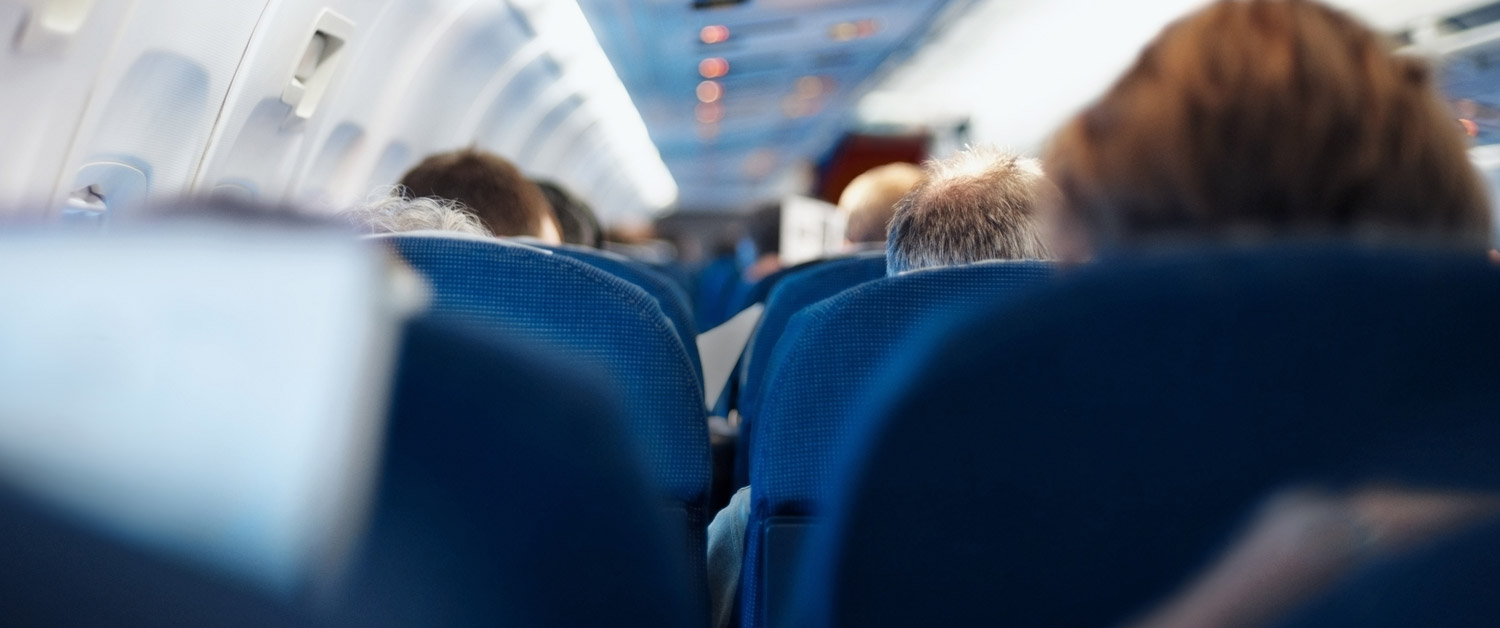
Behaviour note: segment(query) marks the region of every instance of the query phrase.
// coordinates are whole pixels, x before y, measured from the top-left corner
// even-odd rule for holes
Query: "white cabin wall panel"
[[[96,0],[80,22],[63,24],[49,30],[47,41],[22,42],[25,34],[35,34],[46,26],[37,23],[43,3],[33,0],[0,0],[0,85],[0,165],[0,215],[12,214],[39,217],[48,215],[55,204],[54,193],[75,132],[99,73],[134,5],[136,0]]]
[[[549,56],[541,55],[520,69],[513,78],[486,107],[478,125],[472,132],[473,141],[487,149],[510,158],[516,158],[515,148],[526,131],[519,122],[528,109],[554,85],[561,81],[561,70]]]
[[[427,153],[458,148],[472,143],[474,129],[465,127],[474,104],[484,95],[493,79],[514,72],[507,67],[509,60],[522,53],[531,36],[507,5],[497,2],[480,4],[470,8],[430,54],[410,89],[395,137],[423,153]]]
[[[355,55],[363,48],[373,23],[394,0],[272,0],[249,46],[216,127],[210,147],[197,176],[196,191],[278,201],[287,194],[311,129],[329,117],[329,102],[345,87]],[[306,88],[318,81],[328,90],[320,93],[288,87],[294,82],[294,74],[312,78],[296,81],[296,86]],[[304,93],[300,111],[287,101],[287,95]]]
[[[461,148],[474,143],[474,130],[468,127],[474,103],[488,91],[495,78],[514,72],[507,62],[518,55],[531,55],[525,51],[530,35],[505,3],[478,3],[467,8],[428,52],[394,111],[389,134],[378,139],[386,147],[369,172],[363,185],[365,189],[397,183],[405,170],[427,155]]]
[[[381,128],[395,123],[390,114],[397,107],[427,51],[472,0],[393,0],[368,29],[364,29],[358,46],[346,61],[348,69],[342,86],[323,105],[325,111],[309,127],[295,167],[289,198],[303,203],[335,207],[349,203],[368,194],[363,184],[386,148],[380,137],[389,133]]]
[[[268,0],[214,0],[210,2],[184,2],[176,0],[139,0],[114,50],[105,63],[54,196],[65,200],[82,190],[94,190],[109,214],[127,212],[143,202],[174,198],[189,190],[207,147],[208,140],[231,83]]]

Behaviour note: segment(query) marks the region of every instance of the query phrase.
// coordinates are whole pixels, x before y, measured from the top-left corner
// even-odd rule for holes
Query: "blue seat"
[[[765,302],[766,308],[739,366],[736,398],[732,404],[742,415],[748,410],[753,413],[763,393],[763,378],[772,352],[792,316],[804,308],[852,287],[887,276],[884,253],[872,252],[802,265],[777,280]],[[742,430],[736,452],[736,486],[744,486],[749,480],[748,462],[751,440],[749,433]]]
[[[1495,583],[1500,581],[1500,522],[1491,522],[1407,554],[1387,559],[1347,579],[1316,599],[1273,624],[1277,628],[1403,628],[1417,626],[1425,628],[1491,628],[1500,618],[1500,595],[1495,594]]]
[[[743,626],[763,626],[786,601],[800,543],[811,518],[820,514],[833,485],[832,457],[861,418],[858,401],[871,394],[870,386],[883,367],[899,361],[928,333],[971,311],[1016,299],[1052,278],[1053,266],[1039,262],[989,262],[923,271],[868,282],[806,308],[792,318],[770,358],[765,390],[772,391],[753,413],[742,414],[742,427],[755,430],[751,461],[752,508],[747,532],[748,546],[741,579]]]
[[[279,600],[249,584],[170,559],[119,540],[19,492],[8,488],[0,489],[0,589],[0,625],[18,628],[146,626],[199,626],[217,628],[257,628],[265,626],[309,627],[317,625],[311,616],[288,601]]]
[[[619,443],[626,440],[602,375],[492,335],[423,320],[408,326],[398,366],[371,515],[340,583],[322,590],[276,593],[126,543],[0,486],[0,624],[8,627],[201,626],[219,627],[308,626],[468,628],[482,626],[701,626],[693,615],[686,555],[654,502],[641,459]],[[593,575],[580,584],[581,569]]]
[[[663,312],[674,326],[701,380],[702,376],[701,362],[696,341],[698,332],[690,301],[685,291],[672,279],[647,266],[618,254],[579,246],[560,245],[540,247],[559,255],[580,261],[624,280],[640,288],[656,299]]]
[[[738,288],[734,297],[732,307],[732,312],[739,312],[757,303],[765,303],[773,290],[782,280],[830,261],[843,258],[818,258],[778,270],[753,283],[742,283]]]
[[[733,313],[730,311],[735,290],[740,282],[740,271],[733,257],[724,257],[713,260],[698,271],[695,282],[697,287],[694,297],[695,317],[699,330],[708,330],[728,320]]]
[[[842,456],[841,486],[825,526],[810,541],[797,618],[804,625],[1115,625],[1154,605],[1203,564],[1251,503],[1276,487],[1306,483],[1337,486],[1374,480],[1474,490],[1500,490],[1500,421],[1493,420],[1500,403],[1500,324],[1500,271],[1476,253],[1387,250],[1329,243],[1171,254],[1100,262],[1010,308],[978,313],[945,333],[941,342],[881,376],[879,389],[892,391],[868,405],[876,417]]]
[[[410,325],[400,362],[372,524],[350,571],[350,591],[340,608],[341,624],[352,626],[702,626],[702,615],[696,615],[688,577],[701,554],[688,555],[654,501],[642,458],[628,444],[618,404],[602,374],[540,348],[430,320]]]
[[[704,556],[711,469],[709,440],[701,388],[688,354],[655,299],[632,284],[581,262],[534,248],[491,240],[420,235],[385,236],[398,253],[429,281],[434,296],[430,312],[435,319],[466,322],[500,333],[541,342],[574,359],[602,370],[613,384],[611,393],[622,402],[627,430],[644,453],[651,478],[687,530],[690,556]],[[701,560],[693,565],[706,600],[706,578]],[[568,499],[588,499],[588,495],[574,495]]]

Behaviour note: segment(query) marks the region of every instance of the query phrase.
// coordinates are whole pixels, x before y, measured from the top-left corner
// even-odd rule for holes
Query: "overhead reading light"
[[[874,19],[861,19],[863,20],[839,22],[829,28],[828,35],[833,41],[844,42],[867,38],[879,32],[880,28],[879,22]]]
[[[708,79],[715,79],[720,78],[728,74],[730,67],[726,59],[719,57],[714,57],[705,59],[699,63],[699,72],[702,77]]]
[[[700,32],[700,41],[705,44],[712,45],[722,43],[726,41],[730,38],[730,31],[728,27],[723,25],[710,25],[702,28]]]
[[[722,86],[716,82],[711,80],[707,80],[700,83],[697,88],[696,94],[700,102],[705,103],[713,103],[718,101],[722,98],[724,91]]]

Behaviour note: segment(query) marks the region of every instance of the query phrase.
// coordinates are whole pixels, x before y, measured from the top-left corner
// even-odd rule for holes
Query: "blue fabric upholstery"
[[[654,504],[643,462],[628,443],[618,406],[603,375],[534,346],[518,345],[480,330],[472,331],[421,321],[410,328],[401,358],[373,522],[351,572],[351,592],[340,611],[348,626],[702,626],[704,615],[695,615],[687,577],[702,555],[688,555]]]
[[[756,411],[755,405],[763,394],[763,379],[770,356],[792,316],[804,308],[855,286],[884,277],[886,273],[884,253],[872,252],[807,264],[794,268],[797,272],[788,274],[777,280],[775,288],[770,291],[762,318],[741,361],[737,397],[733,405],[743,414]],[[749,480],[749,453],[753,436],[748,429],[742,428],[736,454],[736,487],[744,486]]]
[[[554,347],[562,354],[603,371],[612,383],[611,394],[622,402],[627,429],[644,455],[651,478],[670,503],[681,509],[693,556],[704,557],[711,469],[709,440],[701,387],[683,345],[653,297],[625,281],[583,263],[538,249],[490,240],[398,234],[387,238],[397,251],[428,280],[434,293],[431,314],[435,319],[466,322],[510,336],[532,339]],[[699,585],[705,582],[702,561],[695,562]]]
[[[1038,262],[990,262],[979,264],[922,271],[869,282],[807,307],[792,318],[770,358],[765,390],[772,391],[758,407],[758,414],[743,416],[756,432],[751,456],[752,505],[742,583],[742,626],[761,626],[767,622],[759,591],[762,583],[791,574],[762,573],[764,553],[760,546],[768,517],[818,516],[833,486],[832,459],[860,417],[858,401],[871,394],[870,385],[883,367],[897,362],[908,353],[908,345],[935,327],[942,327],[970,312],[1013,300],[1052,278],[1052,265]]]
[[[732,312],[737,313],[757,303],[766,303],[773,289],[784,279],[828,262],[844,258],[839,257],[815,259],[781,269],[753,283],[745,283],[740,285],[735,295],[733,302]]]
[[[1500,271],[1478,254],[1375,250],[1340,244],[1301,244],[1268,249],[1191,252],[1099,263],[1007,310],[981,312],[949,331],[936,347],[880,377],[884,395],[869,406],[878,417],[856,438],[839,476],[849,481],[832,503],[828,526],[816,533],[801,584],[804,626],[947,625],[1097,626],[1117,624],[1157,603],[1205,561],[1251,503],[1278,487],[1303,482],[1335,486],[1372,479],[1489,491],[1499,488],[1500,378]]]
[[[1492,522],[1408,554],[1386,560],[1341,583],[1332,590],[1275,624],[1279,628],[1490,628],[1500,622],[1500,595],[1496,594],[1495,583],[1500,581],[1500,522]]]
[[[266,626],[308,627],[318,625],[304,612],[244,583],[166,558],[109,537],[18,492],[0,488],[0,580],[0,624],[9,628],[101,628],[121,626],[199,626],[213,628],[260,628]]]
[[[577,260],[606,272],[637,286],[656,299],[663,312],[673,325],[701,380],[702,376],[701,363],[696,342],[698,333],[689,298],[684,290],[673,280],[645,265],[615,253],[576,246],[563,245],[540,247],[566,257]]]
[[[697,273],[696,282],[697,289],[694,296],[695,316],[699,330],[707,330],[717,326],[727,320],[731,314],[732,300],[736,288],[740,282],[739,268],[732,256],[713,260]]]
[[[275,595],[230,577],[174,561],[112,538],[6,488],[0,490],[0,625],[17,628],[130,626],[440,628],[492,626],[702,626],[702,617],[694,616],[687,577],[689,558],[654,504],[642,461],[630,447],[602,377],[594,371],[487,334],[425,321],[409,324],[400,358],[368,528],[337,587]]]

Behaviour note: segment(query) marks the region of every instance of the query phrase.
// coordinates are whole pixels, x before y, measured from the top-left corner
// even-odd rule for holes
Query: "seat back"
[[[694,320],[690,302],[684,290],[675,282],[654,269],[618,254],[579,246],[561,245],[540,247],[562,256],[582,262],[626,281],[640,288],[655,299],[668,319],[672,323],[700,378],[703,374],[696,341],[698,330]]]
[[[651,479],[683,521],[691,556],[704,556],[711,469],[708,437],[701,387],[683,345],[655,299],[629,283],[583,263],[539,249],[487,239],[407,234],[384,237],[429,282],[434,296],[430,314],[436,319],[461,321],[497,332],[544,343],[580,362],[602,370],[611,381],[610,395],[622,401],[624,422],[636,445],[643,451]],[[703,561],[693,561],[699,584],[705,582]]]
[[[165,557],[109,535],[21,493],[0,488],[0,559],[6,567],[0,571],[0,625],[19,628],[189,625],[221,628],[275,626],[316,626],[305,613],[246,582]]]
[[[577,625],[695,626],[683,547],[674,541],[653,499],[642,462],[628,446],[601,375],[488,334],[421,320],[408,326],[401,353],[370,522],[349,534],[363,537],[337,587],[277,594],[223,572],[209,572],[122,541],[5,487],[0,495],[0,624],[7,626],[266,626],[433,627]],[[580,587],[580,566],[599,574]]]
[[[797,545],[812,516],[820,515],[833,484],[832,458],[861,417],[859,400],[870,395],[870,386],[884,366],[898,366],[925,334],[975,310],[1012,301],[1051,279],[1054,268],[1043,262],[991,262],[923,271],[868,282],[810,306],[794,316],[770,358],[765,390],[772,391],[752,414],[741,415],[755,433],[751,457],[752,506],[742,581],[742,626],[761,626],[780,614],[776,606],[785,602],[796,559]],[[784,547],[770,548],[772,539],[780,539]]]
[[[729,319],[731,315],[732,299],[735,288],[739,283],[739,269],[733,257],[721,257],[713,260],[698,271],[695,278],[694,313],[698,328],[706,330],[716,326]]]
[[[804,308],[852,287],[887,276],[884,253],[871,252],[838,259],[806,263],[791,270],[796,271],[777,280],[775,288],[770,290],[762,318],[741,361],[737,375],[739,387],[733,407],[739,408],[741,415],[754,411],[763,394],[763,379],[771,354],[792,316]],[[748,430],[742,429],[736,452],[736,486],[742,486],[750,480],[748,462],[752,437]]]
[[[350,587],[338,616],[348,626],[695,626],[703,623],[693,613],[688,579],[690,558],[654,504],[646,470],[623,430],[619,407],[602,375],[573,361],[489,334],[421,320],[409,327],[398,374],[373,520],[348,577]]]
[[[893,392],[868,406],[880,416],[852,440],[828,525],[811,544],[798,619],[812,625],[1110,625],[1157,603],[1207,559],[1247,506],[1276,487],[1305,482],[1333,485],[1374,480],[1482,490],[1500,489],[1500,422],[1492,420],[1500,399],[1500,330],[1490,314],[1500,307],[1500,272],[1479,255],[1367,249],[1341,243],[1192,253],[1099,263],[1009,309],[981,312],[949,331],[936,349],[883,376],[878,386]]]

